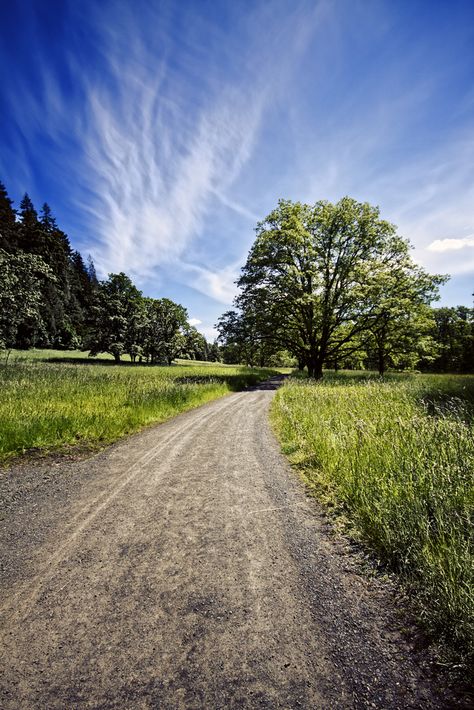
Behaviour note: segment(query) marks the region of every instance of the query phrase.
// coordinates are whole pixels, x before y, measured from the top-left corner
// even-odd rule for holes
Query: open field
[[[474,547],[473,532],[474,492],[473,481],[474,459],[474,376],[394,375],[382,381],[359,374],[342,373],[338,376],[330,375],[321,383],[292,379],[278,392],[273,404],[272,417],[284,451],[301,471],[310,488],[358,538],[373,549],[389,568],[397,572],[413,595],[421,619],[430,632],[453,648],[462,662],[469,663],[474,655]]]
[[[140,366],[125,362],[117,367],[111,358],[87,359],[86,353],[61,351],[35,351],[13,352],[5,364],[5,355],[0,362],[0,383],[2,394],[0,405],[0,461],[30,451],[42,450],[49,451],[72,445],[94,446],[109,443],[146,425],[163,421],[179,413],[267,378],[272,371],[207,363],[203,365],[190,363],[170,367]]]

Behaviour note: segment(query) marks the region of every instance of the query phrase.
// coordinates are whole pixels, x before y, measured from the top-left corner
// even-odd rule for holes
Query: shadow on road
[[[284,380],[287,376],[282,374],[273,377],[268,380],[246,388],[246,391],[275,390],[279,388],[282,384]]]

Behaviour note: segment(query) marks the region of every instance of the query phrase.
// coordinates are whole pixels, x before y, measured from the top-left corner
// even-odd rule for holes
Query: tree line
[[[25,348],[29,347],[89,350],[91,355],[110,353],[118,363],[122,355],[128,354],[133,362],[141,362],[170,364],[175,357],[203,360],[219,360],[219,347],[211,344],[190,324],[185,307],[166,298],[156,299],[144,297],[125,273],[110,274],[106,280],[98,280],[91,257],[85,263],[80,253],[72,249],[68,236],[59,228],[48,204],[44,204],[39,215],[27,193],[23,198],[17,211],[4,186],[0,182],[0,348]]]
[[[256,227],[256,238],[237,282],[240,290],[232,309],[223,314],[217,326],[225,360],[262,364],[295,364],[301,369],[306,368],[310,376],[320,378],[324,368],[377,369],[381,375],[389,368],[404,369],[420,369],[443,372],[472,372],[474,368],[474,309],[461,306],[454,308],[432,308],[431,303],[439,298],[439,287],[448,280],[447,276],[429,274],[411,259],[409,242],[398,235],[395,226],[381,218],[378,207],[346,197],[335,204],[322,200],[312,205],[284,200]]]

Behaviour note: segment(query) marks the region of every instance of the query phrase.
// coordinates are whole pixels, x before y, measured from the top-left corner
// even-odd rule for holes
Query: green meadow
[[[277,393],[272,410],[272,419],[285,453],[300,471],[313,494],[323,501],[351,534],[373,550],[387,568],[396,572],[410,592],[421,620],[430,633],[453,649],[464,664],[472,663],[474,652],[474,486],[474,376],[394,375],[381,380],[362,373],[327,375],[323,382],[291,379]]]
[[[0,360],[0,461],[6,461],[17,455],[39,451],[52,451],[73,446],[95,447],[112,442],[149,424],[161,422],[173,416],[233,391],[237,391],[263,380],[274,374],[271,370],[184,361],[170,367],[132,365],[129,361],[117,366],[110,358],[90,359],[80,351],[13,351],[8,358],[5,353]]]

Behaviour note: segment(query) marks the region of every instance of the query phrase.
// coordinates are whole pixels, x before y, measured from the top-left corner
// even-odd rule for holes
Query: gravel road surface
[[[391,594],[383,582],[364,576],[347,551],[329,536],[324,518],[280,453],[266,419],[277,381],[241,393],[233,394],[122,441],[86,461],[54,461],[18,466],[0,474],[2,504],[2,558],[0,666],[0,707],[5,708],[131,708],[448,708],[456,702],[435,686],[400,630],[401,621]]]

